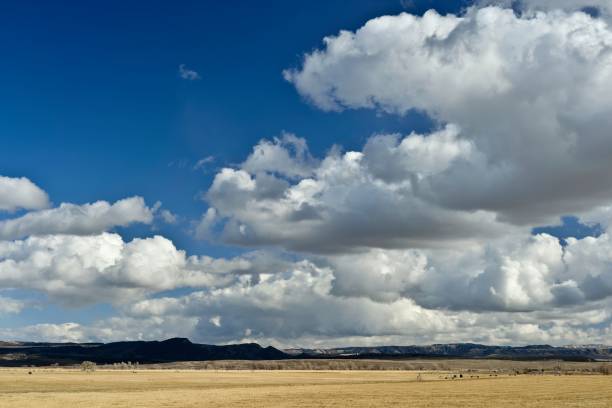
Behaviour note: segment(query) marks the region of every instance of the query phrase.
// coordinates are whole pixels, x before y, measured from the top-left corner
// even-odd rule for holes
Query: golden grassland
[[[212,370],[98,370],[91,373],[66,369],[13,368],[0,370],[0,407],[225,407],[232,406],[257,407],[509,407],[612,407],[612,376],[598,375],[518,375],[483,373],[462,373],[463,379],[450,379],[459,372],[425,371],[342,371],[242,370],[238,371]]]
[[[523,374],[536,372],[574,374],[586,374],[607,372],[612,375],[612,362],[573,362],[553,360],[533,361],[522,361],[487,359],[344,359],[293,359],[289,360],[259,361],[237,360],[202,361],[178,362],[159,364],[140,365],[140,368],[167,369],[224,370],[367,370],[371,371],[382,370],[431,371],[504,373],[508,374],[519,373]],[[118,368],[110,365],[104,368]]]

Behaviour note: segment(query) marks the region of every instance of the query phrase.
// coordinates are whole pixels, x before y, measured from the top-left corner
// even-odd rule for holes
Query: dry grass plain
[[[280,371],[148,370],[129,371],[115,370],[101,370],[91,373],[65,369],[0,369],[0,407],[90,407],[227,407],[231,406],[254,407],[514,407],[612,407],[612,376],[594,375],[568,375],[564,376],[544,375],[493,375],[480,373],[477,379],[464,374],[464,379],[447,380],[452,374],[436,371]],[[420,373],[422,381],[416,381]]]

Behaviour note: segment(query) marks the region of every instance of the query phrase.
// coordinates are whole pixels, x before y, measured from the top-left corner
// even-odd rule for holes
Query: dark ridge
[[[468,343],[448,344],[436,344],[425,346],[348,347],[325,349],[293,349],[281,351],[273,347],[262,347],[255,343],[251,343],[219,346],[193,343],[187,338],[174,338],[161,341],[128,341],[108,343],[44,343],[22,342],[0,342],[0,366],[14,366],[72,365],[87,361],[92,361],[102,365],[122,362],[159,363],[190,361],[235,360],[327,359],[496,359],[526,361],[533,360],[593,361],[612,361],[612,347],[600,345],[561,347],[555,347],[548,345],[533,345],[517,347],[505,346],[492,346]]]
[[[264,348],[254,343],[219,346],[193,343],[185,338],[174,338],[162,341],[126,341],[103,344],[99,343],[12,343],[4,342],[0,343],[0,366],[47,365],[55,364],[64,365],[78,364],[83,361],[92,361],[100,364],[125,362],[156,363],[183,361],[236,360],[272,360],[287,359],[288,355],[273,347]]]
[[[491,346],[468,343],[458,344],[437,344],[425,346],[392,346],[370,347],[349,347],[326,349],[297,349],[285,350],[295,358],[334,358],[381,359],[413,359],[420,358],[443,359],[453,358],[464,359],[498,359],[527,361],[532,360],[596,361],[603,360],[607,361],[612,360],[612,346],[586,346],[556,347],[548,345],[533,345],[516,347],[508,346]]]

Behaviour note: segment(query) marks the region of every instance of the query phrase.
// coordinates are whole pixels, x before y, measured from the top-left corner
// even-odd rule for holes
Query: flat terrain
[[[555,374],[560,372],[564,374],[589,374],[605,372],[612,374],[612,362],[572,362],[552,360],[536,361],[521,361],[486,359],[400,359],[394,360],[374,359],[310,359],[306,360],[292,359],[290,360],[262,361],[235,360],[176,362],[170,363],[140,365],[140,368],[167,369],[224,370],[363,370],[369,371],[388,370],[419,371],[437,371],[463,373],[488,373],[507,374],[518,373],[522,374],[533,373]],[[113,366],[104,366],[109,369]]]
[[[142,370],[137,371],[117,370],[101,370],[91,373],[65,369],[0,369],[0,407],[225,407],[229,406],[262,407],[492,407],[612,407],[612,376],[596,375],[517,375],[477,374],[465,374],[463,379],[447,380],[457,373],[399,371],[242,371]],[[420,373],[421,381],[416,380]]]

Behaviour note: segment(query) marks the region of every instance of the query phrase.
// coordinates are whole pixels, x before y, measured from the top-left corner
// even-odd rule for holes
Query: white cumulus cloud
[[[335,110],[369,108],[400,115],[410,110],[420,110],[442,124],[454,124],[460,131],[458,139],[471,146],[472,154],[469,160],[456,160],[444,171],[417,181],[418,195],[428,201],[450,209],[473,211],[484,210],[495,212],[499,218],[523,225],[550,222],[560,215],[586,212],[597,206],[608,204],[612,197],[612,150],[608,130],[612,125],[611,63],[612,30],[604,20],[579,12],[551,11],[518,15],[506,8],[470,8],[463,16],[441,15],[431,10],[421,17],[405,13],[372,19],[355,32],[344,31],[324,39],[324,48],[305,55],[302,67],[285,71],[285,76],[303,96],[322,109]]]
[[[185,252],[176,248],[172,242],[162,236],[157,236],[125,242],[118,234],[103,233],[98,235],[85,236],[67,235],[50,235],[22,240],[0,242],[0,288],[13,288],[35,290],[46,294],[52,299],[63,304],[80,305],[106,301],[118,303],[134,301],[152,293],[184,287],[213,287],[226,285],[244,275],[256,276],[266,268],[279,265],[283,262],[257,253],[227,260],[207,257],[187,256]]]
[[[50,205],[47,193],[28,179],[24,177],[19,178],[15,178],[0,176],[0,211],[14,211],[20,209],[32,210],[43,209]]]
[[[33,235],[64,234],[89,235],[100,233],[119,226],[127,226],[134,223],[151,223],[153,219],[153,210],[149,208],[141,197],[132,197],[120,200],[112,204],[105,201],[98,201],[90,204],[78,205],[70,203],[63,203],[59,207],[29,212],[20,217],[0,221],[0,240],[9,240],[22,238]]]
[[[309,173],[300,177],[293,169],[300,167],[304,160],[287,152],[276,154],[286,159],[282,161],[284,171],[277,160],[274,167],[258,167],[256,172],[249,165],[237,169],[224,168],[217,174],[205,197],[211,207],[205,215],[199,228],[199,237],[209,237],[204,227],[213,228],[222,225],[221,238],[230,243],[250,246],[267,245],[280,245],[289,249],[323,253],[328,252],[350,251],[366,247],[395,248],[455,245],[511,233],[519,228],[498,221],[495,213],[486,211],[468,211],[449,209],[424,199],[419,189],[424,180],[434,175],[448,171],[454,162],[469,160],[475,156],[470,143],[457,138],[458,130],[452,125],[430,135],[412,134],[404,138],[394,135],[379,135],[370,139],[362,151],[341,152],[334,149],[321,160],[310,160]],[[272,142],[262,141],[244,163],[249,163],[259,156],[260,146],[269,146]],[[287,149],[281,145],[275,145],[275,151]]]

